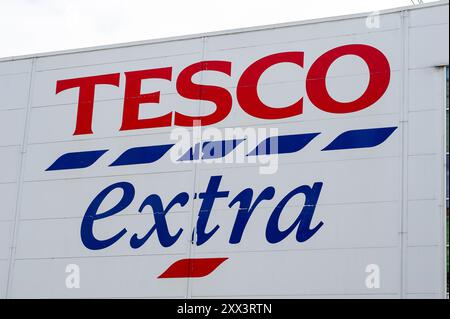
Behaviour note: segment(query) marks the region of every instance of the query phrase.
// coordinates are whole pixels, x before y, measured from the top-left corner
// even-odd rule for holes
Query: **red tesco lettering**
[[[316,59],[310,67],[306,77],[306,92],[311,103],[321,110],[330,113],[350,113],[359,111],[369,107],[381,98],[387,89],[390,81],[390,66],[388,60],[382,52],[372,46],[361,44],[350,44],[331,49]],[[192,81],[193,76],[201,72],[219,72],[230,77],[232,73],[232,61],[213,61],[201,61],[188,66],[181,71],[176,80],[176,90],[180,96],[187,99],[209,101],[215,104],[215,110],[208,115],[196,116],[190,116],[177,112],[169,112],[159,117],[139,119],[139,109],[142,104],[147,103],[158,104],[160,100],[160,91],[147,93],[141,93],[141,81],[147,79],[159,79],[172,82],[172,67],[125,72],[125,90],[121,131],[176,126],[212,125],[225,119],[231,111],[232,105],[232,95],[228,89],[217,86],[205,84],[197,84]],[[263,103],[258,95],[258,81],[268,68],[281,63],[291,63],[296,65],[300,68],[304,68],[304,52],[294,51],[273,54],[262,58],[249,65],[240,76],[236,88],[237,101],[242,110],[250,116],[262,119],[273,120],[288,118],[303,114],[303,97],[291,105],[283,107],[272,107]],[[327,73],[331,65],[338,59],[347,55],[355,55],[362,59],[368,67],[370,75],[368,86],[362,95],[353,101],[347,102],[339,102],[331,97],[326,86]],[[79,88],[77,115],[74,135],[93,134],[92,125],[95,89],[99,85],[109,85],[120,87],[120,73],[109,74],[78,78],[58,80],[56,86],[56,94],[69,89]]]

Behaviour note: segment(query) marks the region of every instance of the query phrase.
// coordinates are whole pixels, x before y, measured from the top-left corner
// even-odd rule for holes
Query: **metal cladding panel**
[[[1,196],[2,208],[0,211],[0,221],[10,221],[14,220],[14,215],[16,203],[17,183],[0,183],[0,192]]]
[[[8,267],[9,265],[8,260],[0,260],[0,297],[2,298],[6,298],[6,290],[8,274]]]
[[[32,62],[31,59],[25,59],[17,60],[11,59],[13,60],[3,61],[2,62],[0,66],[0,75],[3,76],[7,76],[19,74],[24,73],[29,73],[31,70],[31,66]]]
[[[0,74],[0,95],[2,98],[0,102],[0,114],[7,114],[5,112],[8,110],[22,109],[26,108],[28,99],[28,93],[30,78],[30,73],[22,72],[24,73],[10,74]],[[17,95],[18,92],[21,92],[21,95]],[[1,63],[4,64],[5,62]]]
[[[170,128],[157,128],[153,131],[137,132],[130,131],[121,133],[119,130],[121,126],[122,109],[124,101],[123,100],[100,101],[95,103],[96,109],[93,118],[93,125],[96,129],[96,136],[72,136],[76,125],[70,118],[76,118],[77,110],[77,104],[64,105],[33,108],[30,112],[31,116],[30,127],[30,143],[37,144],[43,143],[68,141],[77,142],[77,140],[95,140],[99,138],[123,137],[128,136],[144,135],[146,136],[166,132],[165,137],[170,133]],[[194,116],[199,114],[199,108],[198,102],[183,99],[179,96],[175,94],[168,94],[166,95],[161,95],[161,99],[166,104],[159,107],[154,107],[142,108],[140,114],[141,118],[162,116],[173,109],[184,114]],[[62,121],[48,123],[44,128],[37,123],[46,120],[50,116],[57,116]],[[105,121],[104,117],[111,117],[111,121]]]
[[[18,145],[22,144],[24,130],[25,118],[25,109],[18,109],[16,110],[11,110],[1,111],[0,124],[0,146],[7,146]]]
[[[440,208],[440,201],[436,199],[430,199],[426,200],[411,200],[408,204],[408,230],[409,234],[408,239],[408,244],[412,246],[439,246],[441,241],[440,234],[438,231],[431,232],[430,230],[436,230],[441,227],[442,219]],[[428,212],[426,218],[423,217],[424,212]]]
[[[440,107],[442,104],[442,97],[445,92],[445,88],[442,84],[442,79],[443,77],[441,68],[431,67],[426,68],[410,69],[408,75],[409,88],[408,90],[409,102],[409,112],[423,111],[432,110],[440,111]]]
[[[331,251],[335,249],[345,249],[349,247],[353,249],[372,247],[388,247],[398,245],[398,238],[396,231],[399,225],[395,222],[387,225],[383,224],[380,215],[384,218],[395,218],[398,205],[393,202],[383,202],[376,204],[357,203],[346,205],[329,205],[317,206],[314,221],[324,220],[327,210],[333,210],[336,214],[329,217],[331,223],[323,226],[325,235],[320,238],[312,238],[296,248],[296,238],[291,236],[276,246],[265,241],[265,229],[267,221],[274,207],[260,208],[261,213],[252,217],[252,223],[248,225],[248,229],[239,245],[223,247],[222,243],[228,241],[233,227],[233,221],[228,217],[236,214],[235,210],[225,209],[218,209],[217,214],[210,219],[212,225],[220,225],[220,231],[210,240],[200,247],[196,247],[196,253],[200,256],[206,253],[221,253],[227,255],[232,252],[259,251],[276,251],[291,250],[301,254],[310,250],[327,249]],[[287,228],[294,222],[298,215],[298,208],[294,206],[285,207],[284,213],[279,222],[280,227]],[[385,236],[379,236],[380,229],[385,229]],[[359,212],[365,211],[364,216]],[[346,223],[350,219],[354,222]],[[361,226],[358,228],[354,225]]]
[[[20,155],[21,147],[19,146],[7,146],[3,147],[0,147],[0,157],[2,160],[2,164],[0,168],[0,183],[9,183],[16,182],[19,174],[20,159]]]
[[[411,27],[409,31],[409,36],[410,66],[412,68],[421,68],[441,65],[448,65],[449,46],[448,33],[448,23],[434,25],[415,27]],[[434,50],[428,50],[425,48],[430,48],[431,46]],[[434,41],[437,37],[441,41]]]
[[[132,233],[144,234],[152,227],[153,217],[151,213],[147,212],[140,214],[114,216],[107,222],[100,221],[96,225],[96,236],[99,238],[108,238],[114,235],[123,229],[129,229],[129,236],[124,236],[122,240],[117,242],[117,244],[100,251],[93,251],[85,249],[85,247],[79,245],[78,241],[80,236],[79,226],[81,222],[81,218],[74,218],[43,220],[31,220],[21,221],[16,256],[19,259],[33,259],[83,257],[128,256],[137,255],[187,254],[190,237],[186,238],[186,232],[175,244],[168,248],[161,246],[158,240],[155,236],[150,237],[145,246],[140,249],[131,250],[128,240]],[[187,212],[176,212],[167,217],[167,223],[170,224],[170,231],[172,232],[180,227],[185,228],[189,228],[190,220],[190,214]],[[48,226],[56,230],[51,233],[47,232]],[[34,237],[35,241],[28,241],[29,237]],[[55,241],[55,237],[61,240]]]
[[[0,296],[9,298],[88,297],[184,298],[251,297],[323,298],[440,298],[444,296],[444,117],[444,68],[438,68],[448,62],[448,3],[380,13],[373,22],[364,15],[219,33],[88,50],[44,55],[0,63],[0,173]],[[210,124],[192,127],[192,117],[210,119],[212,113],[217,116]],[[160,117],[158,125],[147,120]]]
[[[408,293],[415,294],[427,293],[429,294],[435,292],[435,288],[441,284],[439,276],[426,276],[422,274],[428,274],[428,269],[438,268],[441,260],[435,256],[438,255],[440,249],[438,245],[434,246],[414,246],[408,247],[408,264],[411,264],[408,270]]]
[[[252,296],[264,297],[270,295],[274,297],[288,295],[292,296],[313,295],[320,298],[324,291],[338,298],[346,294],[362,295],[368,292],[364,282],[367,274],[364,270],[367,265],[371,263],[375,255],[379,266],[386,270],[383,285],[378,291],[371,293],[387,296],[394,294],[399,290],[398,283],[399,267],[393,267],[393,260],[398,260],[397,256],[398,252],[396,248],[375,248],[373,249],[361,249],[340,250],[338,255],[334,251],[318,250],[313,250],[301,252],[293,251],[264,252],[230,253],[228,267],[223,267],[221,274],[215,272],[210,276],[197,280],[193,286],[193,295],[197,297],[218,296],[239,296],[243,297]],[[243,273],[238,286],[232,279],[237,271]],[[236,260],[245,259],[244,267]],[[289,277],[285,274],[295,272],[296,276]],[[221,280],[219,285],[214,284],[220,280],[219,276],[228,280]],[[210,254],[206,256],[217,256],[217,254]],[[304,266],[314,264],[314,267]],[[260,280],[263,275],[266,280]],[[279,265],[283,265],[282,272]],[[329,266],[332,259],[333,265]]]
[[[97,192],[99,185],[102,189],[112,184],[122,181],[125,177],[119,176],[108,176],[83,179],[65,179],[42,181],[25,182],[23,192],[24,199],[22,210],[21,218],[25,220],[32,220],[81,217],[78,210],[77,205],[82,205],[87,207],[92,199],[88,196]],[[193,173],[190,171],[175,171],[156,174],[143,174],[127,176],[126,179],[129,183],[145,185],[145,188],[137,188],[135,196],[138,200],[132,203],[122,215],[131,214],[135,214],[143,200],[151,193],[158,193],[164,203],[168,203],[176,195],[192,186]],[[105,207],[112,207],[121,197],[120,191],[112,193],[104,202]],[[174,206],[171,212],[192,211],[192,202],[183,207]],[[55,192],[64,187],[68,191],[56,197],[54,196]],[[35,207],[43,207],[36,211]],[[72,196],[76,194],[79,196]]]
[[[37,259],[17,260],[15,264],[15,278],[11,298],[128,298],[133,297],[138,298],[144,296],[150,298],[181,298],[185,296],[187,288],[187,279],[171,280],[154,280],[158,276],[161,268],[183,257],[183,255],[166,255],[149,255],[96,258],[59,258]],[[65,282],[67,276],[65,272],[66,266],[76,264],[83,272],[83,281],[78,289],[67,289]],[[41,274],[37,277],[35,273]]]
[[[13,223],[10,221],[0,221],[0,260],[6,260],[9,258],[10,250],[9,244],[11,235],[12,233],[12,229]]]

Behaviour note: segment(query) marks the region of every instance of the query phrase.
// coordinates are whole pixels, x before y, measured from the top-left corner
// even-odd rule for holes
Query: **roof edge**
[[[265,30],[279,28],[284,28],[303,25],[321,23],[342,20],[355,19],[367,16],[374,12],[364,12],[360,13],[320,18],[272,24],[217,31],[170,37],[120,43],[72,49],[44,52],[40,53],[6,57],[0,58],[0,63],[3,62],[30,59],[35,58],[55,56],[69,54],[80,53],[113,49],[160,43],[170,42],[208,37],[234,34]],[[379,10],[379,14],[390,14],[403,11],[410,11],[425,8],[448,5],[450,0],[442,0],[418,5],[412,5],[388,9],[383,10]]]

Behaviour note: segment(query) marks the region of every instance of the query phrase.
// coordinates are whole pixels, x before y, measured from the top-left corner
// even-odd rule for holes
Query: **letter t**
[[[120,73],[113,73],[115,74],[110,74],[87,77],[59,80],[57,81],[56,90],[56,94],[57,94],[65,90],[78,87],[79,91],[78,108],[77,112],[76,127],[73,135],[92,134],[92,124],[94,100],[95,86],[99,84],[113,85],[119,87]]]
[[[220,183],[222,176],[211,176],[209,183],[205,192],[199,194],[199,198],[203,200],[199,213],[198,217],[197,226],[197,245],[200,246],[205,242],[218,230],[219,226],[217,225],[208,233],[205,231],[211,210],[213,206],[214,202],[216,198],[227,198],[229,195],[229,191],[218,191]]]

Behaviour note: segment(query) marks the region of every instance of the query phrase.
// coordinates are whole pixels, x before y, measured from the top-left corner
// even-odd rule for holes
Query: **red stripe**
[[[182,259],[175,262],[168,267],[158,278],[190,278],[203,277],[208,275],[216,269],[223,262],[229,258],[196,258]]]

